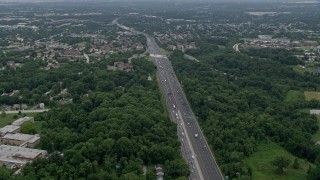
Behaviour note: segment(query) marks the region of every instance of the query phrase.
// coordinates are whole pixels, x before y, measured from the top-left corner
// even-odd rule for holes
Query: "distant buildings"
[[[163,180],[164,172],[163,171],[163,167],[159,164],[155,166],[156,172],[157,180]]]
[[[15,104],[11,105],[1,105],[0,108],[1,110],[1,108],[5,110],[5,111],[16,110],[24,110],[28,109],[28,105],[26,104]],[[9,94],[5,93],[4,93],[0,96],[14,96],[17,94],[12,95],[12,93]],[[20,95],[19,97],[21,97]]]
[[[44,109],[45,109],[45,104],[43,103],[39,103],[39,108]]]
[[[263,48],[282,49],[286,49],[290,50],[296,48],[309,47],[313,47],[315,50],[319,44],[317,41],[291,41],[290,39],[284,38],[272,38],[272,36],[268,35],[259,35],[258,38],[254,39],[242,39],[246,42],[241,45],[244,48],[258,48],[256,49]]]
[[[113,66],[108,65],[107,68],[109,70],[117,70],[129,72],[130,71],[133,69],[133,65],[129,63],[126,63],[119,61],[116,62],[115,61]]]
[[[271,40],[272,38],[272,36],[270,35],[258,35],[258,38],[262,40]]]
[[[305,46],[317,46],[320,44],[316,41],[304,41],[303,44]]]
[[[64,52],[60,54],[62,55],[60,56],[65,57],[80,58],[82,57],[82,55],[80,51],[72,49],[68,50],[62,51]]]
[[[7,67],[14,69],[16,69],[16,65],[14,61],[8,61],[7,63]]]
[[[166,21],[167,23],[174,22],[182,22],[186,20],[183,19],[167,19]]]
[[[196,42],[186,43],[178,43],[180,42],[176,43],[176,45],[168,45],[168,46],[167,48],[171,50],[173,50],[177,49],[182,51],[183,52],[184,52],[189,49],[197,49],[197,47],[195,43]]]
[[[291,14],[291,12],[244,12],[247,14],[254,16],[276,16],[286,14]]]

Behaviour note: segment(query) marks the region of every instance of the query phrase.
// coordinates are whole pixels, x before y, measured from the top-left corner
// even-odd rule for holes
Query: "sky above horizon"
[[[268,2],[272,1],[277,2],[308,2],[315,1],[319,2],[319,0],[162,0],[163,2],[170,1],[168,2],[180,1],[197,2],[202,2],[200,1],[209,2],[226,2],[224,1],[239,2],[251,1],[260,2]],[[136,2],[138,1],[142,1],[146,2],[150,1],[158,1],[159,3],[159,0],[58,0],[61,1],[68,1],[72,2],[81,1],[96,1],[103,2],[103,1],[107,2],[128,1]],[[57,0],[0,0],[2,2],[8,2],[25,1],[43,2],[45,2],[49,1],[53,2]]]
[[[257,3],[261,2],[262,3],[277,3],[275,2],[282,3],[320,3],[320,0],[0,0],[1,3],[17,3],[22,2],[20,3],[33,2],[37,3],[46,2],[71,2],[69,3],[76,2],[159,2],[157,3],[161,2],[165,3],[166,2],[186,2],[190,3],[191,2],[199,3],[206,2],[210,3],[218,2],[216,3],[228,2],[232,2],[239,3],[244,2],[242,3],[248,2],[252,2]]]

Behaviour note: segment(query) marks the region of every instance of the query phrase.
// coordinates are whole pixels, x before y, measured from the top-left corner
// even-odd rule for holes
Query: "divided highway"
[[[172,67],[170,60],[163,54],[161,52],[159,47],[155,41],[155,39],[143,33],[139,33],[146,36],[147,40],[148,49],[153,61],[157,67],[157,74],[162,91],[164,94],[170,115],[171,120],[177,123],[177,131],[179,139],[181,143],[181,149],[183,157],[187,160],[191,171],[190,180],[223,180],[223,176],[215,160],[213,155],[201,130],[186,98],[179,82]],[[136,33],[138,32],[122,25],[119,24],[115,19],[112,24],[117,24],[118,26],[127,30],[131,30]]]

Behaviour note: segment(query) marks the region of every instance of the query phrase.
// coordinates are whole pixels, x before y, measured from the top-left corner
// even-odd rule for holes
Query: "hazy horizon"
[[[263,2],[261,3],[276,2],[282,3],[289,2],[302,2],[309,3],[316,2],[320,2],[320,0],[280,0],[282,1],[276,0],[165,0],[161,2],[237,2]],[[10,3],[13,2],[155,2],[153,1],[160,2],[157,0],[0,0],[0,2]]]

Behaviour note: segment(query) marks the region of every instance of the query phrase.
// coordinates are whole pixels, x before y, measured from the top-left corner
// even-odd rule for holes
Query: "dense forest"
[[[147,80],[149,75],[155,77],[155,66],[149,61],[142,59],[135,59],[133,62],[134,70],[129,72],[117,71],[106,71],[106,65],[112,61],[102,61],[93,65],[89,65],[79,62],[75,62],[58,69],[51,70],[45,74],[40,71],[31,71],[39,68],[35,62],[33,66],[27,64],[18,71],[12,75],[17,78],[21,77],[20,71],[27,73],[30,71],[31,77],[20,78],[33,80],[30,86],[39,86],[39,82],[43,83],[44,92],[48,88],[59,89],[67,88],[70,90],[68,95],[72,98],[74,103],[61,106],[55,106],[48,112],[37,115],[34,120],[43,122],[39,148],[47,150],[51,154],[48,158],[36,160],[24,168],[21,175],[16,176],[17,179],[40,179],[44,178],[61,179],[119,179],[124,180],[145,179],[156,179],[154,165],[163,164],[165,173],[165,179],[187,179],[189,169],[180,152],[180,144],[177,138],[175,124],[168,119],[155,78],[151,81]],[[143,166],[146,166],[146,172],[143,171]]]
[[[299,60],[283,51],[275,50],[247,52],[251,56],[230,52],[211,54],[202,54],[201,58],[201,62],[190,61],[183,58],[183,53],[176,51],[172,54],[170,58],[173,62],[174,67],[179,78],[183,83],[184,89],[193,108],[198,117],[198,120],[210,144],[225,175],[242,179],[248,179],[251,175],[251,169],[244,165],[243,159],[255,152],[258,144],[270,141],[277,143],[296,156],[306,159],[311,162],[319,165],[320,155],[320,147],[315,145],[311,137],[319,128],[316,117],[300,111],[300,109],[307,108],[320,108],[320,102],[315,100],[309,101],[303,100],[288,102],[284,100],[289,90],[319,90],[320,78],[309,74],[300,75],[294,72],[289,65],[298,64]],[[319,170],[319,168],[310,172],[310,179],[317,179],[316,174]]]

